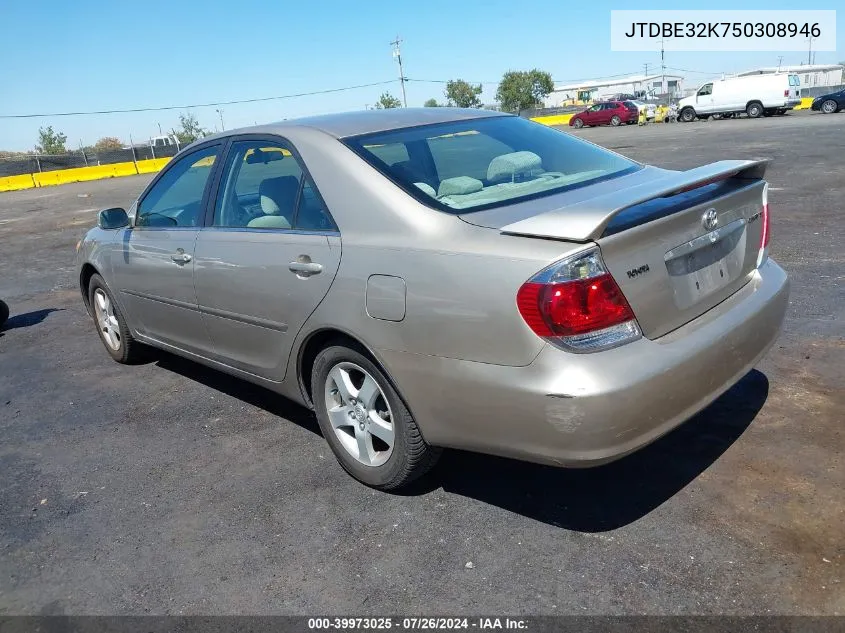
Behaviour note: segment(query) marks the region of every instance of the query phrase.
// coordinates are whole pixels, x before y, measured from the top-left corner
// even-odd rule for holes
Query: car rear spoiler
[[[625,210],[651,200],[669,197],[727,179],[758,180],[763,179],[769,160],[724,160],[681,172],[669,172],[666,176],[631,187],[625,188],[571,205],[540,214],[503,226],[500,230],[505,234],[552,238],[574,241],[590,241],[600,238],[613,218]]]

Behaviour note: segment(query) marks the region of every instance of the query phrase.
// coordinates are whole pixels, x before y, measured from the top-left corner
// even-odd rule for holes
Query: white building
[[[618,94],[630,94],[639,97],[654,97],[667,94],[677,95],[681,93],[683,77],[670,74],[651,74],[647,75],[636,75],[612,79],[586,81],[558,86],[545,99],[545,107],[556,107],[572,101],[582,102],[600,100]]]
[[[767,67],[749,70],[738,74],[740,76],[777,73],[776,72],[798,74],[802,96],[810,96],[805,94],[815,88],[837,87],[835,86],[845,85],[845,66],[836,64],[830,65],[798,65],[775,67]]]

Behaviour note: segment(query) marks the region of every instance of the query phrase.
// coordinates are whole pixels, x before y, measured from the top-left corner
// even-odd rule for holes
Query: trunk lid
[[[496,217],[501,233],[580,242],[594,241],[599,245],[603,260],[627,299],[645,336],[657,338],[683,325],[720,303],[748,282],[757,265],[762,225],[762,199],[766,161],[722,161],[684,172],[674,172],[651,168],[650,177],[641,176],[623,188],[620,181],[612,191],[605,187],[593,197],[582,191],[573,202],[526,218],[524,209],[517,212],[518,221],[507,223],[501,211]],[[461,218],[474,224],[489,225],[480,214],[466,214]]]

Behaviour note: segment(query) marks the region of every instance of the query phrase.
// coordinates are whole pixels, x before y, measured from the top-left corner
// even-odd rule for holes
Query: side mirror
[[[122,208],[110,208],[99,211],[97,224],[100,228],[106,230],[113,230],[123,228],[129,226],[129,218],[126,211]]]

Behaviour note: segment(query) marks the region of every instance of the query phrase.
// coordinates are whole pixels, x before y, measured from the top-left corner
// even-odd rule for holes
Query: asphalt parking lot
[[[427,480],[403,495],[375,492],[355,482],[338,467],[309,412],[269,392],[161,352],[149,364],[127,367],[111,362],[82,306],[74,275],[74,245],[104,206],[127,206],[149,180],[149,175],[0,194],[0,296],[10,303],[13,316],[0,339],[0,614],[432,614],[620,614],[624,613],[845,614],[845,474],[843,425],[845,405],[845,229],[845,115],[794,114],[786,117],[580,130],[578,135],[642,161],[681,170],[723,158],[771,157],[772,255],[792,276],[791,304],[783,336],[760,366],[704,412],[655,444],[615,464],[587,471],[570,471],[451,451]]]

